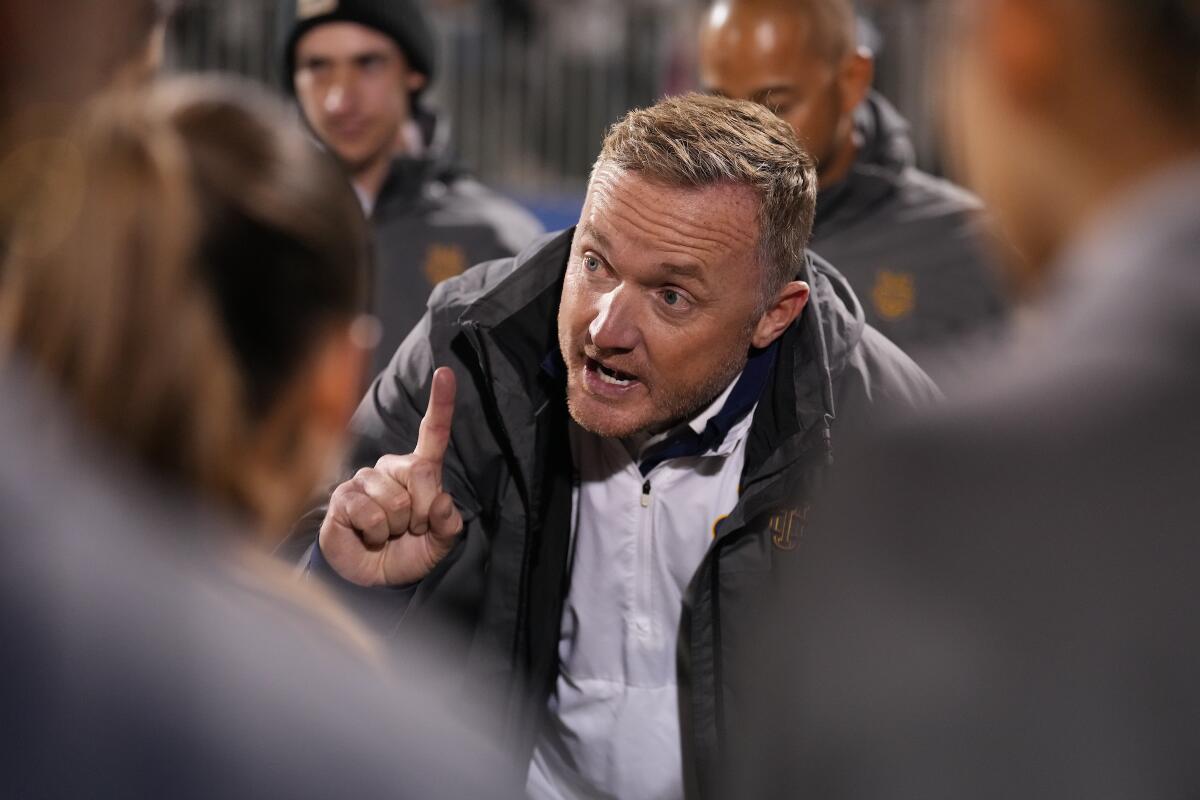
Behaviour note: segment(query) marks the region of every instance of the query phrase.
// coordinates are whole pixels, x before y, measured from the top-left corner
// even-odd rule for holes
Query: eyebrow
[[[596,229],[589,223],[584,222],[580,227],[581,232],[584,236],[594,238],[602,248],[607,250],[611,249],[609,241],[605,235]]]
[[[658,265],[665,271],[678,278],[687,278],[695,281],[706,288],[708,284],[703,274],[703,270],[695,265],[663,262]],[[612,250],[607,237],[588,223],[580,224],[580,230],[583,235],[595,239],[603,250]]]
[[[360,62],[367,59],[378,58],[387,59],[389,55],[388,50],[377,48],[370,48],[353,52],[349,54],[337,56],[324,52],[320,52],[298,55],[297,63],[304,65],[319,63],[350,62]]]
[[[703,275],[702,270],[692,265],[664,262],[660,266],[666,271],[677,277],[684,278],[689,278],[698,282],[703,285],[707,285]]]

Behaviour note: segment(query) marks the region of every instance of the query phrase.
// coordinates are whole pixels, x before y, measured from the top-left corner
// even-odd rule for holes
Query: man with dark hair
[[[436,73],[435,35],[416,0],[287,0],[295,14],[284,44],[285,79],[312,131],[344,165],[376,232],[377,260],[375,307],[383,327],[376,372],[419,320],[432,287],[475,263],[513,255],[542,231],[532,215],[449,165],[439,151],[436,118],[420,106],[420,97]]]
[[[396,636],[431,619],[449,619],[459,632],[446,662],[464,665],[457,692],[483,685],[502,692],[507,704],[497,729],[532,797],[672,797],[711,785],[722,756],[723,715],[737,700],[725,693],[722,674],[749,623],[750,599],[768,582],[777,554],[795,547],[841,436],[887,405],[923,403],[937,392],[917,366],[863,321],[859,305],[842,278],[804,250],[817,192],[812,164],[784,123],[754,104],[692,94],[630,113],[611,130],[597,159],[578,228],[543,239],[517,258],[479,266],[435,291],[425,318],[370,389],[353,423],[361,438],[351,475],[301,529],[318,538],[309,566],[351,601],[371,608],[384,631]]]
[[[925,366],[937,366],[936,355],[964,344],[983,329],[996,326],[1006,308],[996,275],[992,275],[979,221],[980,203],[963,189],[917,170],[905,120],[882,96],[870,90],[873,74],[872,54],[858,44],[855,14],[850,0],[713,0],[705,16],[700,39],[701,81],[708,92],[762,103],[789,123],[817,162],[820,188],[811,248],[839,268],[865,302],[868,321]]]
[[[764,775],[764,753],[773,753],[791,785],[771,787],[781,796],[928,798],[1180,798],[1200,793],[1198,596],[1200,392],[1200,3],[1190,0],[957,0],[950,26],[951,132],[965,167],[1028,261],[1013,263],[1014,275],[1033,301],[1028,327],[993,361],[977,365],[971,395],[873,441],[870,459],[850,474],[873,487],[870,505],[853,496],[827,507],[832,525],[799,549],[787,622],[793,642],[791,664],[779,660],[778,626],[767,624],[758,654],[770,653],[778,669],[756,662],[763,685],[785,675],[792,702],[776,691],[762,697],[763,718],[743,731],[756,758],[744,774]]]

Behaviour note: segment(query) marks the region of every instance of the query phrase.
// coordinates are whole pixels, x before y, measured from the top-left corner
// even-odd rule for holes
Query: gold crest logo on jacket
[[[465,250],[461,246],[450,244],[432,244],[428,248],[424,265],[424,272],[431,286],[435,286],[445,280],[463,273],[468,266]]]
[[[772,542],[776,548],[786,551],[791,551],[796,549],[807,524],[810,507],[806,505],[799,508],[793,508],[782,511],[773,515],[770,519],[768,527],[772,534]]]
[[[914,276],[910,273],[879,270],[872,291],[872,301],[877,314],[884,320],[895,321],[908,317],[913,313],[916,305],[916,289]]]

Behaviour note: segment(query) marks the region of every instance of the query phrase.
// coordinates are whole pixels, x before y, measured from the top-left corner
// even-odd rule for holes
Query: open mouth
[[[637,377],[633,375],[610,368],[592,358],[586,358],[586,368],[591,372],[602,382],[613,386],[622,387],[628,386],[637,381]]]

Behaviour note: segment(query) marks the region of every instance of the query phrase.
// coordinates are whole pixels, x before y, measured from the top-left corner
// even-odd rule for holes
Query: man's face
[[[662,430],[693,415],[713,400],[744,367],[759,314],[763,274],[757,255],[759,201],[747,187],[716,186],[703,189],[667,188],[635,173],[601,165],[593,178],[572,246],[558,318],[559,343],[568,371],[568,402],[573,419],[586,429],[603,436],[616,437]]]
[[[851,144],[853,132],[852,105],[846,102],[835,66],[821,49],[812,45],[813,25],[804,15],[774,8],[756,9],[721,4],[715,7],[705,20],[700,39],[700,69],[702,86],[710,93],[761,104],[790,124],[802,145],[816,160],[821,178],[842,151]]]
[[[391,156],[401,127],[409,118],[409,92],[424,83],[424,76],[409,70],[402,53],[390,37],[376,30],[352,22],[331,22],[316,26],[301,37],[296,46],[294,85],[303,113],[316,133],[354,175]]]

